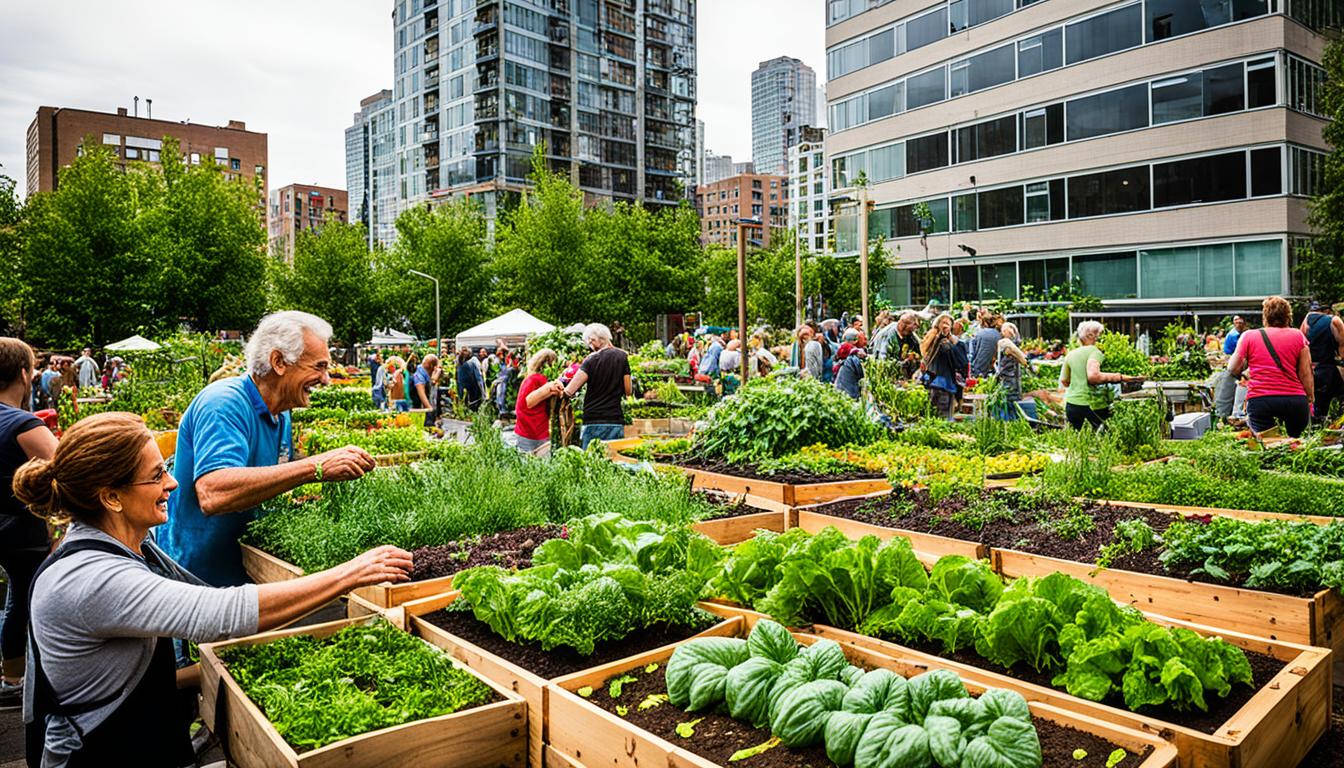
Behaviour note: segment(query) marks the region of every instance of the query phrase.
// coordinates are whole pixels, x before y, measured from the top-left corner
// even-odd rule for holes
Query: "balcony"
[[[494,6],[481,9],[476,16],[473,31],[473,35],[478,35],[486,33],[495,29],[498,27],[498,15],[497,10]]]
[[[440,164],[440,157],[436,154],[426,154],[425,161],[425,167],[428,169],[437,169]]]
[[[498,57],[498,52],[497,37],[492,37],[478,41],[476,52],[476,58],[478,63],[490,60]]]
[[[563,80],[556,78],[551,78],[549,91],[552,98],[564,100],[571,100],[571,95],[570,82],[567,80]]]
[[[433,94],[428,94],[424,97],[423,108],[426,113],[433,113],[438,111],[439,107],[439,99],[437,93]]]
[[[420,139],[421,143],[437,143],[439,136],[439,132],[436,130],[426,130],[420,134]]]

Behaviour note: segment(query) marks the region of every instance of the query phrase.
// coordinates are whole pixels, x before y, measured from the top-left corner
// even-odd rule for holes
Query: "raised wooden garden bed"
[[[269,632],[234,640],[200,646],[202,677],[202,718],[227,747],[231,764],[246,768],[305,768],[398,766],[484,768],[522,768],[526,755],[523,725],[527,707],[522,697],[475,671],[468,671],[488,684],[503,700],[447,715],[365,733],[301,754],[288,744],[228,672],[216,653],[218,649],[239,645],[255,645],[294,635],[327,637],[350,625],[369,619],[347,619],[307,627]]]
[[[1331,702],[1331,655],[1328,650],[1250,636],[1150,614],[1148,618],[1163,625],[1184,627],[1206,636],[1219,636],[1240,648],[1270,655],[1286,665],[1226,722],[1210,733],[1069,695],[1065,692],[902,646],[896,643],[823,625],[813,625],[804,630],[819,637],[834,639],[843,646],[861,648],[897,659],[920,669],[948,669],[979,684],[1018,691],[1030,701],[1044,703],[1174,742],[1182,768],[1248,768],[1252,766],[1296,766],[1327,728]],[[723,617],[742,617],[749,627],[764,614],[739,607],[715,602],[701,605]]]
[[[1059,571],[1102,587],[1118,602],[1127,603],[1146,611],[1211,627],[1225,627],[1247,634],[1295,644],[1330,648],[1338,657],[1344,654],[1344,601],[1335,590],[1322,590],[1309,597],[1298,597],[1239,587],[1190,581],[1182,579],[1115,569],[1098,570],[1095,566],[1007,549],[992,548],[991,560],[994,570],[1005,577],[1040,576]]]
[[[630,424],[625,426],[624,434],[627,439],[650,435],[658,435],[676,437],[688,435],[694,428],[695,420],[680,418],[658,418],[656,419],[632,419]]]
[[[667,647],[558,679],[547,686],[550,747],[574,764],[607,768],[715,768],[718,764],[640,728],[582,698],[576,691],[586,686],[600,691],[609,678],[656,663],[665,668],[674,648]],[[1098,736],[1133,752],[1152,751],[1136,768],[1158,768],[1174,765],[1176,749],[1157,735],[1144,733],[1085,715],[1069,712],[1046,703],[1031,702],[1033,716]],[[925,667],[851,645],[843,646],[850,662],[866,668],[886,667],[906,677],[925,672]],[[744,636],[751,625],[744,618],[731,625],[733,635]],[[967,680],[970,692],[979,694],[986,687],[975,680]],[[795,633],[795,637],[804,644],[815,642],[819,636]]]
[[[259,584],[280,582],[300,577],[306,575],[304,570],[256,547],[246,544],[240,544],[242,562],[245,572],[254,582]]]
[[[530,765],[536,768],[543,766],[543,747],[549,740],[548,707],[545,692],[548,680],[467,640],[452,634],[424,620],[422,616],[444,609],[455,601],[461,593],[451,592],[441,595],[407,603],[401,606],[406,624],[406,628],[444,650],[493,683],[516,693],[527,702],[527,752]],[[700,635],[733,635],[741,621],[730,617],[704,631]]]
[[[780,533],[790,527],[789,520],[790,515],[788,511],[764,511],[760,512],[705,520],[692,525],[693,530],[703,534],[720,545],[730,546],[752,538],[757,530],[766,530]]]
[[[837,528],[849,538],[856,540],[866,535],[874,535],[882,539],[898,536],[910,539],[915,551],[937,558],[947,555],[961,555],[975,559],[983,559],[989,557],[989,548],[979,543],[895,527],[881,526],[826,514],[816,510],[823,505],[812,505],[795,510],[793,526],[802,528],[810,533],[816,533],[829,526]],[[866,494],[858,498],[875,498],[888,495],[884,493]]]

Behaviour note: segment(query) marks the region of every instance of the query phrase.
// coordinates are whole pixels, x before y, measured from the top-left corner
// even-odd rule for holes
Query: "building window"
[[[956,163],[962,163],[1017,152],[1017,116],[1011,115],[961,128],[956,131]]]
[[[1042,34],[1027,38],[1018,42],[1018,77],[1020,78],[1059,68],[1063,65],[1063,28],[1055,28]]]
[[[906,141],[906,169],[908,174],[944,167],[949,164],[949,149],[948,134],[945,130],[935,134]]]
[[[1009,44],[951,64],[950,85],[950,97],[956,97],[1015,80],[1015,45]]]
[[[241,171],[241,160],[237,158],[230,158],[230,166],[231,170],[236,171]]]
[[[1142,17],[1141,4],[1135,4],[1095,16],[1066,26],[1065,38],[1066,44],[1066,62],[1070,65],[1140,45],[1142,41],[1141,29]]]
[[[980,193],[978,201],[979,227],[985,229],[1020,225],[1024,223],[1024,204],[1023,187],[1019,185]]]
[[[907,109],[912,109],[946,100],[946,70],[943,66],[921,74],[912,76],[907,81]]]
[[[193,165],[200,165],[200,157],[199,153],[192,152],[194,153],[190,153],[190,163]]]
[[[1251,181],[1251,196],[1256,197],[1276,195],[1281,194],[1283,190],[1282,177],[1282,152],[1279,147],[1263,148],[1250,151]]]
[[[1116,90],[1077,99],[1067,102],[1067,139],[1073,141],[1149,126],[1148,84],[1144,83]]]
[[[1212,27],[1262,15],[1268,13],[1267,0],[1219,0],[1215,2],[1201,2],[1197,0],[1146,0],[1146,39],[1150,42],[1200,31]]]
[[[1242,199],[1247,198],[1247,175],[1246,152],[1234,152],[1163,163],[1153,164],[1153,207],[1158,208],[1192,204]]]
[[[1064,142],[1064,107],[1062,103],[1023,112],[1021,120],[1022,124],[1022,149],[1032,149]]]
[[[1136,167],[1069,177],[1067,181],[1068,215],[1071,219],[1148,210],[1151,202],[1149,192],[1149,166]]]
[[[938,41],[947,36],[949,29],[947,12],[945,8],[940,8],[933,12],[910,20],[904,25],[906,42],[906,51],[912,51]]]
[[[1137,267],[1138,262],[1136,253],[1132,252],[1123,253],[1077,256],[1072,259],[1072,271],[1075,278],[1079,281],[1084,292],[1103,299],[1133,298],[1138,292]]]
[[[120,145],[121,141],[121,135],[105,133],[102,136],[102,143],[105,145]]]

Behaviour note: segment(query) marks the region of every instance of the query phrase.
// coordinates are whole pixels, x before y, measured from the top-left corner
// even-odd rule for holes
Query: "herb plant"
[[[321,640],[303,634],[256,645],[238,645],[222,648],[218,654],[230,673],[286,740],[299,751],[311,750],[366,732],[448,714],[490,702],[494,694],[485,683],[459,667],[447,654],[381,620],[365,625],[354,625]]]
[[[810,379],[767,377],[750,380],[732,396],[726,398],[709,411],[707,424],[695,434],[695,449],[706,456],[736,461],[750,461],[780,457],[808,445],[819,444],[835,447],[872,442],[879,434],[879,428],[869,420],[859,404],[835,388]]]

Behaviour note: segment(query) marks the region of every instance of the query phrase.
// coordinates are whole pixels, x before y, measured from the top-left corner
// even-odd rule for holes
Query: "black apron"
[[[67,768],[133,763],[146,768],[178,768],[196,763],[189,732],[190,707],[184,707],[176,685],[176,664],[172,638],[159,637],[149,667],[127,697],[108,718],[87,733],[80,733],[83,746],[68,759]],[[43,670],[33,626],[30,622],[29,638],[33,662],[28,674],[34,686],[34,719],[25,725],[27,763],[30,768],[39,768],[44,750],[47,716],[53,714],[71,717],[96,710],[118,700],[122,692],[94,701],[70,704],[60,702]],[[33,585],[48,567],[62,558],[77,552],[90,550],[131,557],[127,550],[106,541],[81,540],[61,546],[43,563],[33,580]]]

